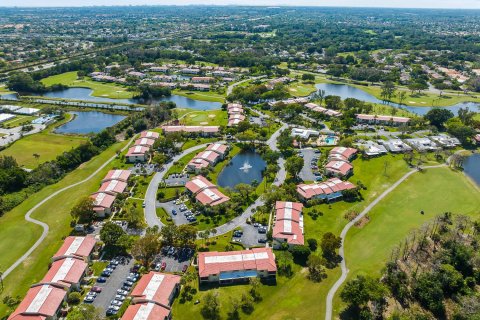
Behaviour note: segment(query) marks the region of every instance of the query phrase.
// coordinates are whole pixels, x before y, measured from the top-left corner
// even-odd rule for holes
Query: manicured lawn
[[[314,84],[310,84],[304,83],[300,81],[289,86],[288,89],[291,95],[296,96],[307,96],[316,91],[315,85]]]
[[[189,161],[193,159],[195,155],[202,151],[202,149],[195,151],[190,153],[186,155],[178,161],[172,165],[172,166],[167,172],[165,175],[165,177],[167,177],[171,174],[176,173],[181,173]]]
[[[187,97],[196,100],[204,101],[219,102],[223,103],[225,100],[225,96],[224,94],[220,94],[216,92],[206,91],[207,92],[195,91],[190,91],[184,90],[176,89],[172,91],[172,94],[174,94]]]
[[[406,238],[411,230],[418,228],[424,223],[431,220],[436,216],[445,212],[469,215],[475,220],[479,219],[480,193],[461,173],[455,172],[447,168],[428,169],[423,173],[416,173],[410,177],[376,206],[372,210],[369,214],[371,220],[362,228],[352,228],[346,238],[346,259],[349,270],[348,279],[360,274],[379,275],[393,248]],[[338,314],[344,307],[337,296],[334,311]],[[419,212],[424,210],[424,216]]]
[[[89,88],[93,90],[92,95],[98,97],[103,97],[115,99],[123,99],[132,98],[135,92],[127,91],[128,87],[115,84],[98,82],[92,80],[88,77],[84,77],[83,79],[77,79],[77,72],[74,71],[48,77],[40,81],[48,87],[54,84],[61,84],[66,85],[70,87],[80,87]]]
[[[196,125],[223,126],[227,125],[228,121],[228,116],[226,111],[218,110],[197,111],[189,109],[178,109],[179,111],[180,120],[181,124],[186,125]]]
[[[4,155],[12,156],[16,159],[18,164],[26,167],[27,168],[33,168],[44,162],[52,160],[62,153],[76,147],[87,140],[85,137],[77,136],[69,136],[61,135],[45,132],[35,134],[30,135],[18,140],[6,149],[0,152],[0,155],[6,156]],[[34,157],[34,154],[39,155],[38,159]]]
[[[4,279],[4,288],[0,298],[7,295],[23,297],[29,286],[39,281],[45,275],[51,257],[62,244],[62,238],[68,235],[71,230],[70,224],[71,218],[69,213],[72,207],[77,203],[78,199],[97,190],[101,180],[111,167],[107,166],[97,174],[94,179],[61,193],[41,206],[31,216],[45,222],[50,226],[50,230],[45,240],[32,254],[29,258]],[[49,186],[34,194],[17,207],[0,217],[0,246],[1,266],[3,271],[23,254],[39,237],[41,233],[41,227],[25,222],[24,217],[26,212],[44,198],[57,190],[86,178],[120,149],[126,142],[122,142],[114,145],[104,152],[78,168],[56,184]],[[0,304],[0,317],[4,316],[7,311],[5,304]]]
[[[177,194],[179,195],[185,191],[185,188],[183,187],[166,187],[164,188],[160,188],[159,187],[158,192],[162,192],[164,193],[164,197],[161,199],[159,200],[163,200],[160,202],[167,202],[164,200],[168,200],[173,198],[177,196]]]
[[[183,143],[181,150],[186,150],[192,147],[203,144],[208,143],[212,143],[218,141],[218,138],[198,138],[194,139],[189,139]]]

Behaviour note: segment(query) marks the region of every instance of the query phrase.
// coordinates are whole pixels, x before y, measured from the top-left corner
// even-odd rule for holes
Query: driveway
[[[315,181],[316,178],[311,167],[311,163],[314,157],[318,156],[320,154],[316,154],[314,149],[310,148],[305,148],[307,149],[301,149],[300,151],[303,156],[304,161],[304,165],[299,175],[302,180],[305,181]]]
[[[96,307],[102,308],[105,312],[106,311],[111,302],[115,298],[117,290],[121,288],[123,283],[126,279],[130,272],[130,270],[134,264],[134,260],[130,259],[129,263],[123,264],[119,264],[105,283],[95,283],[95,287],[96,286],[102,287],[102,292],[98,294],[93,303]]]
[[[265,245],[265,243],[261,243],[257,240],[261,239],[265,239],[266,241],[266,235],[264,232],[263,234],[258,232],[258,226],[257,228],[250,224],[245,223],[242,227],[243,234],[240,238],[236,237],[232,238],[234,239],[238,239],[240,240],[236,242],[241,242],[244,246],[248,248],[250,247],[261,246]]]
[[[157,202],[157,207],[159,208],[163,208],[172,219],[175,225],[179,225],[188,224],[189,222],[186,218],[183,212],[180,211],[179,205],[175,205],[175,200],[170,201],[162,203],[161,202]],[[174,210],[175,210],[177,214],[176,215],[172,214],[173,209]]]
[[[197,150],[207,147],[208,143],[204,144],[198,145],[185,150],[180,154],[172,158],[172,160],[165,165],[163,171],[155,173],[147,189],[145,196],[145,206],[144,211],[146,223],[150,227],[156,226],[163,227],[164,225],[161,221],[157,216],[156,211],[156,197],[159,185],[162,181],[167,171],[172,167],[175,162],[179,160],[186,155]]]
[[[23,132],[22,136],[21,126],[15,127],[10,129],[0,128],[0,133],[4,135],[0,140],[0,146],[5,146],[19,139],[23,136],[29,135],[40,132],[41,131],[45,129],[46,127],[45,125],[37,124],[32,124],[33,128],[31,131],[27,132]]]

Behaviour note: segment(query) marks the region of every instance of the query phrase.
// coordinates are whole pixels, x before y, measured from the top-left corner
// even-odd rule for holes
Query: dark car
[[[99,277],[98,279],[97,277],[97,282],[102,283],[104,283],[108,280],[104,277]]]
[[[103,271],[101,274],[102,277],[110,277],[111,273],[112,272],[107,271]]]
[[[185,272],[187,271],[188,267],[188,265],[184,265],[182,269],[182,272],[186,273]]]

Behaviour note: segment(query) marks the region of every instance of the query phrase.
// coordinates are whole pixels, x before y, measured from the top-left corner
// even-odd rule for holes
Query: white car
[[[114,300],[112,301],[111,302],[111,306],[116,306],[120,307],[123,303],[122,301]]]
[[[120,289],[117,290],[117,295],[127,296],[129,293],[128,291]]]
[[[125,296],[117,294],[115,297],[116,302],[117,301],[121,301],[122,303],[125,299]]]

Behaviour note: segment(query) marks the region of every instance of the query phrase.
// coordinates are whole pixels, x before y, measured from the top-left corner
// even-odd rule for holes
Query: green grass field
[[[228,116],[226,111],[220,110],[214,110],[198,111],[190,109],[179,108],[177,109],[181,124],[186,125],[212,125],[223,126],[227,125],[228,121]]]
[[[459,172],[455,172],[448,168],[427,169],[424,173],[416,173],[410,177],[369,212],[370,220],[363,228],[352,228],[346,238],[345,250],[347,265],[349,269],[348,280],[359,274],[367,274],[379,277],[381,269],[385,264],[393,248],[406,238],[411,230],[418,228],[425,222],[432,220],[435,216],[449,211],[453,213],[469,215],[475,220],[480,219],[480,191]],[[337,314],[345,307],[337,297],[334,306]],[[421,209],[426,213],[424,215],[420,214]]]
[[[22,139],[18,140],[6,149],[0,152],[0,155],[6,156],[4,155],[12,156],[16,159],[18,164],[27,168],[34,168],[40,164],[54,159],[63,152],[76,147],[87,140],[87,138],[79,136],[67,136],[44,132],[39,133],[23,137]],[[39,155],[38,159],[33,155],[35,154]]]
[[[4,280],[4,289],[1,294],[1,298],[7,295],[23,297],[29,286],[39,281],[45,275],[51,257],[61,245],[63,237],[68,235],[71,230],[70,224],[71,218],[69,213],[80,197],[85,196],[97,190],[102,179],[111,166],[107,166],[97,174],[94,179],[61,193],[41,206],[31,216],[45,222],[50,226],[50,231],[42,244],[33,252],[31,256],[8,276]],[[41,227],[24,221],[24,213],[53,192],[87,177],[119,150],[126,142],[114,145],[98,156],[78,168],[56,184],[49,186],[34,194],[14,209],[0,217],[0,243],[1,269],[4,270],[23,254],[37,240],[41,233]],[[8,312],[6,305],[0,304],[0,318]]]
[[[291,95],[299,97],[307,96],[316,91],[316,89],[314,84],[308,84],[301,82],[296,82],[288,87],[288,90]]]
[[[127,91],[128,87],[115,84],[105,83],[90,80],[90,78],[86,77],[82,79],[78,79],[77,72],[74,71],[48,77],[41,80],[44,85],[48,87],[54,84],[61,84],[66,85],[70,87],[80,87],[89,88],[93,90],[92,95],[98,97],[103,97],[115,99],[125,99],[132,98],[135,92]]]
[[[2,126],[5,128],[12,128],[28,124],[33,120],[37,118],[38,117],[32,116],[19,115],[12,119],[2,123]]]
[[[176,89],[172,91],[172,94],[178,95],[190,98],[195,100],[206,101],[215,102],[219,102],[223,103],[225,100],[225,95],[210,91],[205,92],[197,91],[189,91],[177,89]]]

